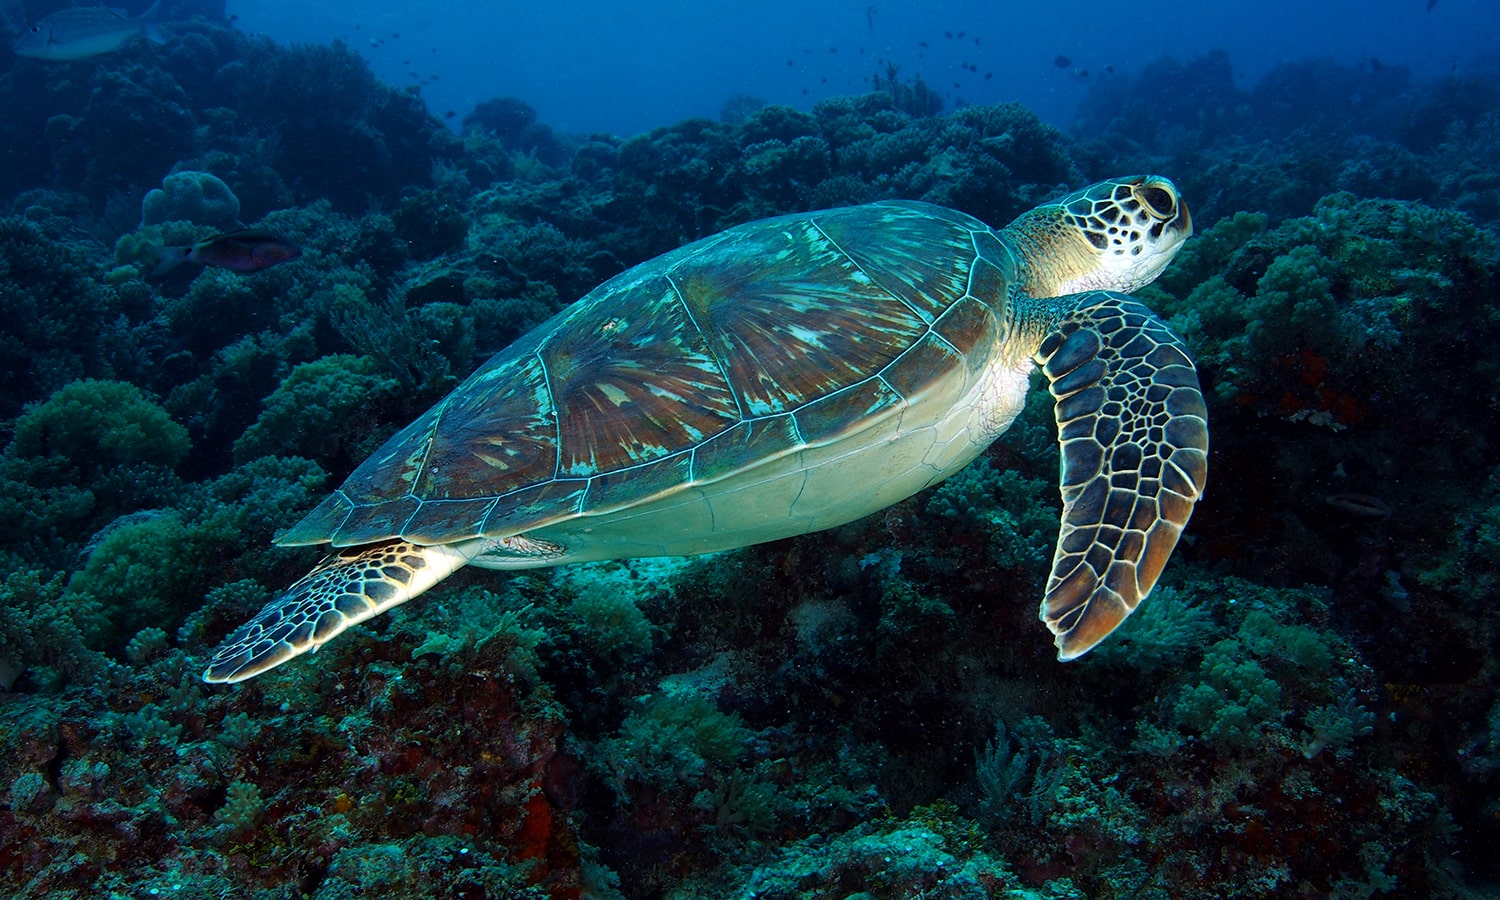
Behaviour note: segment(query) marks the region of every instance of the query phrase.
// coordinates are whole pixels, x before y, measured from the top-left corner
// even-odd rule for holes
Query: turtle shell
[[[787,450],[858,438],[865,422],[897,409],[938,381],[972,372],[984,363],[969,356],[979,342],[996,343],[1007,287],[1017,271],[1013,256],[984,223],[952,210],[920,203],[889,202],[767,219],[733,228],[642,264],[611,279],[497,355],[359,466],[343,485],[277,542],[349,546],[398,537],[429,545],[477,537],[507,537],[581,515],[594,515],[655,500],[691,485],[701,489]]]

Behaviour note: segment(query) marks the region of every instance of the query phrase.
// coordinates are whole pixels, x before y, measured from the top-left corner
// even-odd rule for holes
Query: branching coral
[[[1209,648],[1199,669],[1202,681],[1183,690],[1172,711],[1175,721],[1220,747],[1228,749],[1248,749],[1261,739],[1266,729],[1279,724],[1286,711],[1281,706],[1281,687],[1257,660],[1242,658],[1239,643],[1226,639]]]
[[[242,836],[256,825],[265,809],[265,803],[260,788],[253,783],[238,781],[229,785],[225,802],[215,813],[215,819],[224,830],[226,837]]]
[[[109,669],[109,660],[88,645],[100,641],[107,621],[106,612],[97,598],[65,596],[66,578],[64,574],[29,570],[8,572],[0,583],[0,659],[23,674],[36,689],[50,690],[67,681],[88,681]]]
[[[1306,758],[1312,759],[1325,749],[1338,750],[1358,738],[1367,736],[1374,730],[1375,715],[1359,704],[1352,689],[1346,689],[1334,703],[1318,707],[1307,714],[1305,721],[1308,731],[1302,753]]]
[[[652,648],[654,627],[638,606],[642,585],[601,577],[596,571],[588,574],[572,573],[578,588],[569,608],[577,620],[577,632],[582,640],[617,661],[626,662],[649,653]]]
[[[1192,602],[1185,591],[1169,586],[1159,585],[1114,634],[1093,652],[1100,660],[1135,667],[1147,672],[1153,671],[1189,660],[1208,647],[1216,633],[1223,633],[1215,625],[1212,614],[1206,605]]]
[[[0,317],[6,324],[0,335],[0,348],[9,362],[0,373],[0,413],[13,417],[25,403],[39,400],[73,379],[113,375],[111,361],[128,358],[122,351],[130,343],[119,322],[122,305],[119,294],[94,278],[95,265],[80,246],[62,244],[47,237],[35,224],[19,218],[0,219]]]
[[[685,791],[690,798],[709,777],[728,772],[745,752],[745,746],[751,734],[737,715],[723,713],[709,700],[689,695],[656,694],[648,698],[622,724],[617,735],[601,743],[596,763],[621,798],[632,798],[642,785],[658,790]]]
[[[14,436],[0,457],[0,510],[9,511],[20,528],[9,540],[17,542],[82,541],[91,529],[98,529],[117,516],[173,501],[182,489],[172,469],[189,451],[188,431],[132,384],[112,381],[77,381],[64,386],[44,402],[29,408],[15,423]]]
[[[107,623],[105,638],[109,645],[120,646],[148,625],[174,621],[182,615],[184,604],[196,601],[207,584],[203,570],[194,563],[202,553],[196,533],[174,513],[159,513],[124,523],[112,529],[90,549],[85,565],[68,581],[68,598],[97,603]]]
[[[363,356],[333,355],[295,367],[265,402],[265,408],[257,420],[234,445],[235,459],[241,463],[266,456],[304,456],[336,468],[349,468],[363,456],[354,443],[364,437],[370,409],[398,391],[400,386],[394,379],[382,377],[374,360]]]
[[[132,384],[110,381],[86,380],[72,383],[55,392],[49,400],[29,410],[16,421],[15,433],[7,452],[16,456],[54,460],[59,471],[70,471],[84,477],[94,477],[114,467],[141,464],[175,465],[189,450],[188,432]]]

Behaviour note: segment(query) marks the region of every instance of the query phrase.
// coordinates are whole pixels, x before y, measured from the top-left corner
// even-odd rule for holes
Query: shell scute
[[[889,414],[897,412],[905,406],[905,399],[881,379],[869,379],[810,403],[794,415],[796,426],[803,442],[809,445],[818,445],[838,440]]]
[[[859,218],[836,211],[809,219],[771,219],[674,266],[669,273],[690,313],[712,344],[747,418],[791,411],[877,372],[927,328],[923,319],[860,270],[853,259],[823,232],[833,223]]]
[[[687,482],[691,476],[691,454],[685,452],[629,469],[603,474],[592,479],[581,510],[584,514],[592,514],[628,506]]]
[[[973,248],[976,258],[996,268],[1008,284],[1016,284],[1020,279],[1021,264],[1015,253],[1003,243],[993,231],[988,229],[973,231]],[[980,296],[977,292],[971,291],[975,296]]]
[[[939,373],[948,372],[965,365],[964,359],[953,346],[932,332],[922,338],[883,372],[882,376],[892,389],[904,398],[915,398],[931,385]]]
[[[340,490],[331,493],[316,507],[289,529],[276,537],[275,542],[282,546],[297,546],[322,543],[337,533],[354,508],[354,503]]]
[[[410,540],[420,543],[450,540],[457,536],[473,537],[483,534],[483,524],[497,501],[492,497],[450,500],[425,500],[400,530]]]
[[[387,534],[395,527],[399,529],[415,514],[423,503],[418,498],[408,494],[385,500],[377,504],[356,505],[338,529],[338,543],[364,543],[366,534]]]
[[[694,450],[692,478],[697,482],[712,482],[743,468],[747,460],[768,459],[796,449],[802,444],[790,414],[745,421]]]
[[[972,298],[990,298],[991,302],[1005,298],[1013,281],[1000,266],[984,258],[977,258],[971,270],[967,290],[968,295]]]
[[[520,485],[553,476],[558,455],[556,413],[543,365],[536,355],[505,358],[500,365],[487,366],[453,392],[440,407],[440,420],[433,426],[425,455],[413,453],[413,461],[421,467],[412,482],[412,492],[427,498],[446,499],[472,496],[472,484],[481,480],[498,485]],[[372,491],[379,491],[380,473],[395,467],[371,457],[377,468],[369,473],[373,482]],[[356,477],[367,471],[368,463],[356,471]],[[422,441],[420,432],[412,437]]]
[[[983,367],[987,361],[984,354],[974,354],[975,349],[981,345],[990,344],[998,340],[999,325],[995,315],[987,305],[971,297],[966,297],[952,305],[934,324],[933,330],[960,353],[966,356],[971,370]],[[934,373],[934,377],[940,377],[938,373]]]
[[[917,215],[925,219],[936,219],[945,221],[965,230],[987,230],[988,226],[978,219],[958,210],[922,201],[899,199],[893,199],[878,202],[871,205],[886,208],[903,210]]]
[[[634,284],[630,290],[602,297],[549,336],[539,351],[556,405],[559,450],[558,474],[585,477],[635,466],[681,452],[740,421],[739,408],[717,361],[666,277]]]
[[[508,535],[517,531],[508,523],[521,522],[534,524],[578,514],[581,510],[590,485],[588,480],[571,478],[544,482],[507,493],[498,498],[485,521],[483,531],[487,535]]]
[[[973,257],[973,229],[985,229],[985,225],[960,213],[925,204],[892,202],[877,205],[875,215],[868,209],[857,215],[826,214],[817,218],[817,225],[873,282],[908,305],[925,322],[931,322],[945,311],[955,298],[963,295],[968,287],[970,263]]]

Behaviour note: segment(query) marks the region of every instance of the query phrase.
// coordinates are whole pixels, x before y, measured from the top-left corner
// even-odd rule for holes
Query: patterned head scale
[[[1028,263],[1027,293],[1034,297],[1063,295],[1098,289],[1130,292],[1153,281],[1192,233],[1191,216],[1174,183],[1161,176],[1134,176],[1101,182],[1021,215],[1007,230]]]

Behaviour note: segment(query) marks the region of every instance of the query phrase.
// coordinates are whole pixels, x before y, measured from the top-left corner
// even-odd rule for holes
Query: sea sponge
[[[142,226],[155,225],[169,221],[186,220],[201,225],[220,227],[233,222],[240,213],[240,202],[225,182],[209,172],[184,171],[169,175],[162,181],[162,187],[148,192],[142,201]]]

